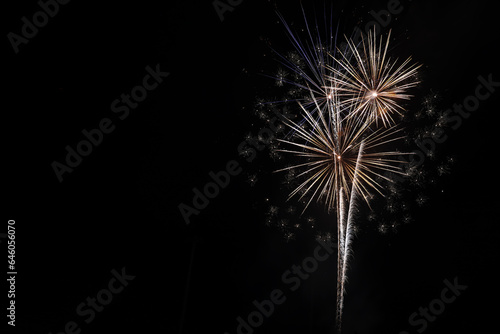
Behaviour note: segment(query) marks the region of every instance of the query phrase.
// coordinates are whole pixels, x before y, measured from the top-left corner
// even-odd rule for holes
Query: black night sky
[[[294,50],[275,11],[279,11],[298,34],[305,28],[302,7],[309,21],[331,19],[340,36],[350,35],[356,26],[363,28],[374,19],[370,12],[379,13],[398,1],[263,0],[94,2],[35,0],[7,3],[3,11],[4,50],[4,168],[4,212],[0,235],[6,280],[7,276],[7,221],[16,220],[15,328],[7,323],[10,319],[3,314],[3,328],[12,333],[239,333],[335,333],[336,251],[296,284],[284,279],[286,272],[315,254],[319,236],[336,235],[335,214],[328,215],[322,205],[312,204],[301,217],[302,206],[294,199],[285,201],[290,190],[284,183],[285,174],[272,172],[295,158],[286,154],[277,160],[266,143],[250,162],[238,152],[241,142],[256,140],[261,129],[270,126],[259,115],[258,101],[279,101],[287,87],[278,87],[272,78],[280,66],[275,50],[284,55]],[[382,29],[384,37],[391,28],[391,56],[422,64],[412,100],[406,103],[409,139],[401,149],[411,151],[419,149],[415,138],[423,139],[444,112],[478,95],[485,96],[471,112],[442,127],[447,140],[437,143],[420,168],[421,175],[398,185],[397,194],[373,200],[373,213],[361,203],[345,302],[343,334],[400,333],[499,333],[498,244],[498,140],[500,83],[498,13],[490,1],[399,1],[398,11]],[[235,175],[186,223],[178,205],[193,206],[194,189],[202,190],[215,174],[228,169]],[[281,302],[255,326],[239,326],[238,317],[249,323],[248,317],[258,309],[253,302],[267,300],[281,290]],[[95,142],[87,156],[67,160],[67,147],[74,151],[87,134]],[[419,308],[440,308],[436,315],[419,315]],[[213,3],[230,8],[219,16]],[[133,93],[140,97],[140,102],[122,100]],[[2,308],[7,315],[9,300],[4,296]],[[1,294],[7,296],[10,287],[4,283]],[[58,178],[53,166],[65,168]],[[44,6],[50,15],[37,14]]]

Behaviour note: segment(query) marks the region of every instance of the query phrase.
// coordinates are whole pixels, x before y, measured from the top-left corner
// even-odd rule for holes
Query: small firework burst
[[[291,232],[286,232],[284,237],[287,242],[289,242],[293,240],[295,240],[295,233]]]
[[[276,86],[281,87],[283,86],[286,81],[286,78],[287,72],[285,71],[281,68],[279,68],[275,75],[276,80],[275,82]]]
[[[405,214],[402,219],[403,224],[408,224],[412,222],[412,220],[413,220],[411,215],[407,214]]]
[[[422,206],[427,202],[428,198],[423,194],[419,194],[416,199],[416,202],[418,206]]]
[[[272,226],[274,220],[273,219],[271,216],[267,216],[264,221],[264,224],[269,227]]]
[[[287,219],[281,218],[283,219],[279,219],[278,223],[278,227],[282,229],[282,230],[286,230],[289,226],[289,220]]]
[[[379,224],[377,229],[379,233],[384,235],[388,233],[389,232],[389,228],[388,224],[384,223],[381,223]]]
[[[239,153],[243,158],[247,158],[251,156],[254,152],[254,150],[253,149],[249,147],[245,147],[239,151]]]
[[[440,128],[442,129],[448,122],[448,116],[446,112],[439,112],[439,113],[437,117],[436,124],[435,122],[436,127]]]
[[[395,221],[391,221],[389,224],[389,228],[390,228],[392,232],[397,232],[398,229],[400,225],[399,222]]]
[[[391,183],[387,188],[388,192],[390,195],[392,199],[397,199],[401,198],[401,188],[395,183]]]
[[[367,221],[374,222],[375,222],[378,218],[376,213],[372,211],[368,214],[367,219],[369,220]]]
[[[449,173],[450,171],[450,167],[446,164],[442,164],[437,167],[437,172],[439,176],[442,176]]]
[[[265,100],[261,98],[257,98],[255,102],[255,103],[254,107],[256,111],[260,111],[261,110],[266,106],[266,102]]]
[[[386,206],[386,210],[391,213],[395,213],[396,212],[398,208],[396,202],[393,200],[388,200]]]
[[[268,214],[271,216],[276,216],[278,214],[279,210],[279,208],[277,206],[273,205],[271,205],[268,210]]]
[[[313,217],[307,217],[306,220],[307,224],[312,228],[315,228],[316,219]]]
[[[333,240],[333,237],[331,233],[329,232],[325,233],[318,233],[316,236],[316,240],[319,241],[325,242],[329,242]]]
[[[267,110],[259,108],[255,110],[255,113],[259,119],[267,121],[269,118],[269,116]]]
[[[421,168],[417,168],[419,169],[415,169],[414,173],[412,173],[410,182],[415,185],[421,187],[426,183],[427,172]]]
[[[247,181],[251,187],[255,186],[256,182],[257,184],[258,178],[257,174],[252,174],[248,176]]]
[[[283,159],[283,157],[276,148],[270,148],[269,152],[269,156],[272,160],[277,161],[279,161]]]

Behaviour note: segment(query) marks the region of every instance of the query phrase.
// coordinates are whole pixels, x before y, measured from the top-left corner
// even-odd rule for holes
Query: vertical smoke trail
[[[360,145],[356,162],[349,204],[345,229],[342,227],[343,234],[342,239],[342,248],[338,253],[343,255],[338,264],[338,271],[340,275],[338,281],[339,282],[337,294],[337,323],[338,333],[341,333],[342,315],[344,303],[345,285],[347,277],[347,269],[349,257],[351,253],[351,243],[353,235],[353,228],[354,226],[353,221],[354,211],[356,204],[357,195],[358,195],[356,190],[359,170],[359,162],[362,157],[364,145],[364,141],[362,141]],[[344,225],[344,219],[340,220],[340,225]],[[339,209],[343,210],[343,204]]]

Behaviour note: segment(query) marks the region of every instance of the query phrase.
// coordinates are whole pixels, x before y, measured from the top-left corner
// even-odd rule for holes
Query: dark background
[[[334,325],[336,256],[331,257],[293,294],[281,280],[283,272],[313,253],[316,232],[301,230],[294,241],[287,242],[278,228],[265,226],[266,199],[279,204],[288,190],[278,187],[282,175],[270,173],[277,167],[264,151],[252,163],[246,163],[236,149],[248,132],[258,133],[259,121],[253,110],[256,99],[276,89],[272,81],[258,74],[278,67],[268,45],[284,52],[292,49],[275,12],[276,7],[297,28],[303,23],[300,1],[244,1],[220,21],[210,1],[124,2],[111,3],[71,1],[16,54],[5,36],[4,40],[4,176],[6,180],[3,231],[9,218],[17,221],[17,310],[16,333],[60,333],[68,321],[77,321],[83,333],[181,333],[200,333],[236,333],[236,318],[255,310],[251,301],[267,299],[274,288],[285,290],[287,299],[254,333],[331,333]],[[437,148],[438,160],[452,155],[456,160],[449,173],[426,187],[427,204],[411,209],[412,221],[396,232],[382,235],[373,228],[365,227],[356,238],[344,313],[344,333],[383,333],[416,332],[408,323],[408,316],[440,295],[445,278],[469,286],[425,331],[429,333],[498,333],[498,249],[497,179],[498,90],[456,130],[447,129],[448,140]],[[410,55],[423,66],[413,109],[421,109],[418,94],[436,93],[440,97],[435,108],[444,111],[474,92],[479,74],[500,81],[498,62],[498,14],[489,1],[400,1],[405,9],[392,23],[396,55],[405,58]],[[93,128],[106,116],[112,119],[117,128],[59,184],[50,163],[64,160],[66,144],[74,147],[83,138],[81,130]],[[201,188],[210,180],[208,172],[223,170],[229,160],[237,160],[244,170],[187,225],[178,210],[179,203],[191,204],[193,187]],[[324,3],[331,8],[343,34],[371,19],[368,11],[386,9],[387,1],[304,1],[306,14],[322,13]],[[142,82],[146,66],[157,66],[171,75],[122,122],[111,112],[109,103]],[[112,270],[124,268],[136,278],[88,325],[75,312],[77,305],[107,286]],[[29,18],[40,9],[35,0],[3,4],[4,35],[20,32],[23,15]],[[321,220],[332,220],[320,206],[311,206],[309,214]],[[252,187],[246,178],[256,173],[260,180]]]

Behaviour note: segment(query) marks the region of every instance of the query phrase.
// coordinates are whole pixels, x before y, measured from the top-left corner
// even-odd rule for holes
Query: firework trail
[[[347,277],[347,268],[351,250],[351,243],[353,236],[353,228],[354,226],[353,217],[356,204],[357,194],[356,188],[354,185],[353,187],[349,201],[349,207],[345,223],[345,227],[341,230],[346,232],[341,235],[342,239],[342,258],[341,265],[338,266],[341,272],[338,281],[338,289],[339,293],[337,309],[338,310],[337,319],[338,327],[340,332],[340,326],[342,322],[342,314],[344,299],[345,284]],[[358,156],[354,173],[354,182],[357,182],[359,171],[359,163],[363,154],[364,142],[362,142],[359,149]],[[344,225],[343,220],[341,225]]]
[[[282,64],[296,75],[298,81],[284,81],[294,86],[305,94],[295,102],[300,106],[303,118],[296,122],[285,118],[284,123],[290,130],[289,134],[278,142],[289,147],[277,151],[295,155],[304,161],[276,171],[294,171],[295,178],[304,179],[289,195],[289,199],[297,195],[301,201],[306,195],[310,197],[305,206],[303,213],[312,201],[323,202],[329,212],[336,212],[338,254],[337,267],[337,308],[336,319],[337,329],[340,334],[349,259],[352,251],[357,201],[362,200],[368,203],[372,190],[383,195],[382,181],[392,181],[386,176],[387,172],[403,174],[400,160],[395,159],[402,153],[385,149],[394,141],[403,138],[394,116],[402,113],[404,109],[400,103],[411,98],[405,91],[417,85],[415,75],[419,66],[411,65],[411,57],[400,64],[387,55],[390,33],[385,42],[372,32],[362,38],[359,46],[348,38],[345,50],[336,49],[337,38],[331,29],[325,43],[310,29],[304,14],[309,41],[306,48],[293,33],[282,17],[280,17],[299,56],[292,60],[282,57]]]
[[[280,142],[292,146],[292,149],[280,149],[281,152],[291,153],[307,160],[304,162],[281,169],[276,172],[293,169],[300,170],[296,177],[305,177],[305,181],[289,194],[289,199],[301,193],[300,198],[310,194],[310,198],[305,207],[304,212],[313,200],[324,202],[329,211],[337,211],[338,251],[337,314],[337,323],[340,327],[342,312],[347,268],[353,234],[355,208],[356,200],[360,197],[368,202],[369,188],[382,192],[382,186],[377,178],[389,180],[383,173],[385,171],[400,172],[399,166],[394,165],[401,162],[389,157],[400,153],[389,151],[376,151],[377,148],[398,139],[397,135],[399,130],[394,127],[386,129],[374,129],[368,124],[358,122],[346,116],[342,118],[336,110],[336,103],[328,102],[330,110],[326,117],[321,111],[315,110],[318,119],[314,118],[313,113],[302,107],[305,118],[305,123],[301,125],[289,120],[284,123],[293,130],[296,141],[280,139]]]

